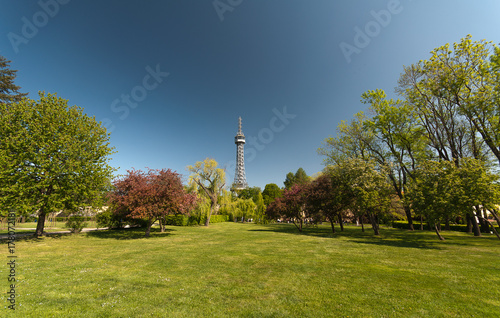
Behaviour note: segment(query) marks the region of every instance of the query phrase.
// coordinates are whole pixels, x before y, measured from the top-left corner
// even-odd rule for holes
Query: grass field
[[[300,235],[292,225],[282,224],[259,225],[251,224],[219,223],[208,227],[168,227],[166,234],[155,230],[150,238],[144,238],[144,231],[139,229],[91,232],[77,235],[61,235],[36,239],[19,240],[16,245],[16,294],[17,308],[13,314],[3,300],[0,317],[500,317],[500,241],[493,236],[475,238],[466,233],[442,232],[447,241],[439,242],[433,232],[411,232],[395,229],[382,229],[381,237],[374,237],[370,228],[364,233],[357,227],[347,227],[345,232],[332,235],[327,225],[307,229]],[[4,298],[8,290],[7,243],[0,244],[0,254],[4,259],[0,268]]]

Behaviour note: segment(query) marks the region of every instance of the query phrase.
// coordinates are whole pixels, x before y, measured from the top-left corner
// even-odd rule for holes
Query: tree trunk
[[[479,226],[473,213],[472,211],[470,214],[470,219],[472,224],[472,228],[473,230],[474,236],[480,237],[481,236],[481,232]]]
[[[361,223],[362,231],[363,232],[365,232],[363,220],[362,216],[359,216],[359,222]]]
[[[489,227],[490,223],[488,219],[487,209],[483,207],[482,209],[483,221],[485,225],[485,229],[486,233],[489,232]]]
[[[445,222],[445,230],[450,231],[450,222],[448,217],[446,217]]]
[[[165,222],[165,217],[161,217],[160,219],[159,217],[160,228],[160,232],[163,232],[161,233],[165,232],[165,226],[166,220]]]
[[[439,239],[439,240],[443,241],[445,240],[444,238],[440,233],[438,229],[438,228],[437,224],[434,224],[434,228],[437,235]]]
[[[152,223],[153,223],[151,219],[149,219],[148,222],[147,229],[146,227],[145,237],[149,237],[150,236],[151,226],[152,228]]]
[[[488,233],[489,231],[489,224],[488,224],[483,216],[483,213],[479,206],[475,206],[475,213],[478,218],[480,226],[480,231],[484,233]]]
[[[500,219],[498,215],[496,210],[494,209],[490,209],[490,213],[492,214],[495,219],[497,223],[497,225],[500,231]]]
[[[330,221],[332,229],[332,233],[336,233],[335,232],[334,222],[332,217],[328,217],[328,218]]]
[[[210,222],[210,218],[212,213],[213,204],[211,202],[209,212],[207,218],[205,222],[205,226],[208,227]]]
[[[466,214],[466,223],[467,221],[466,232],[468,233],[472,233],[472,223],[471,216],[468,214]]]
[[[491,222],[487,219],[484,220],[491,226],[492,232],[496,235],[498,239],[500,239],[500,235],[499,234]]]
[[[409,229],[410,231],[414,231],[413,220],[412,221],[411,211],[410,207],[406,204],[403,205],[405,213],[407,218]]]
[[[40,210],[38,218],[36,230],[34,236],[37,237],[42,236],[44,231],[44,226],[46,218],[46,213],[44,208],[43,206]]]
[[[293,218],[292,221],[293,223],[299,231],[300,232],[302,232],[302,219],[300,219],[300,225],[301,226],[297,225],[296,218]]]
[[[420,219],[420,230],[423,231],[424,230],[423,221],[423,217],[421,214]]]
[[[379,228],[378,224],[375,217],[372,213],[368,213],[370,221],[372,225],[373,230],[375,235],[380,235]]]
[[[342,232],[344,231],[343,220],[341,213],[339,213],[338,216],[339,223],[341,231]]]

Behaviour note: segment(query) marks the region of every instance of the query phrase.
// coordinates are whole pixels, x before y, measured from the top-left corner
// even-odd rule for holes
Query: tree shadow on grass
[[[124,240],[139,239],[146,238],[145,235],[146,228],[127,228],[125,229],[112,229],[86,232],[83,234],[89,237],[104,239],[111,239]],[[153,238],[164,237],[170,236],[176,230],[168,228],[164,230],[166,231],[161,233],[159,228],[152,228],[150,234],[149,238]]]
[[[382,245],[387,246],[408,248],[431,249],[442,249],[441,243],[433,232],[423,232],[417,231],[413,232],[405,230],[395,229],[388,229],[380,228],[381,235],[375,236],[371,227],[365,225],[365,230],[363,233],[360,227],[350,226],[345,226],[344,231],[340,231],[340,228],[337,224],[335,233],[333,233],[331,227],[323,225],[317,226],[308,226],[301,232],[292,224],[267,224],[265,229],[251,229],[248,231],[254,231],[273,232],[297,235],[302,235],[335,239],[342,238],[348,238],[352,242],[362,244]]]

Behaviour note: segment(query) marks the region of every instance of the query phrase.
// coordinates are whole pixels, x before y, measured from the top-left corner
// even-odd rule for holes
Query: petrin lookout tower
[[[248,186],[246,179],[244,163],[244,151],[245,137],[242,131],[242,121],[240,116],[239,118],[238,131],[235,137],[235,143],[237,147],[236,165],[235,176],[233,184],[233,188],[237,190],[247,188]]]

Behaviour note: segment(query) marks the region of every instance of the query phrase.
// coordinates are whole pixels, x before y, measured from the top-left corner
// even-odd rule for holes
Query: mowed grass
[[[17,260],[16,277],[17,309],[12,313],[3,300],[0,317],[500,317],[500,241],[493,236],[475,237],[464,233],[444,232],[446,242],[439,242],[433,232],[414,232],[383,228],[381,237],[374,237],[371,228],[364,233],[357,227],[347,227],[345,232],[333,235],[327,225],[307,229],[302,235],[290,224],[257,225],[253,224],[220,223],[204,227],[168,227],[166,234],[155,230],[150,238],[144,238],[144,231],[137,229],[92,232],[75,235],[63,235],[18,241],[16,247]],[[8,290],[7,246],[4,241],[0,246],[4,260],[0,268],[3,296]]]

